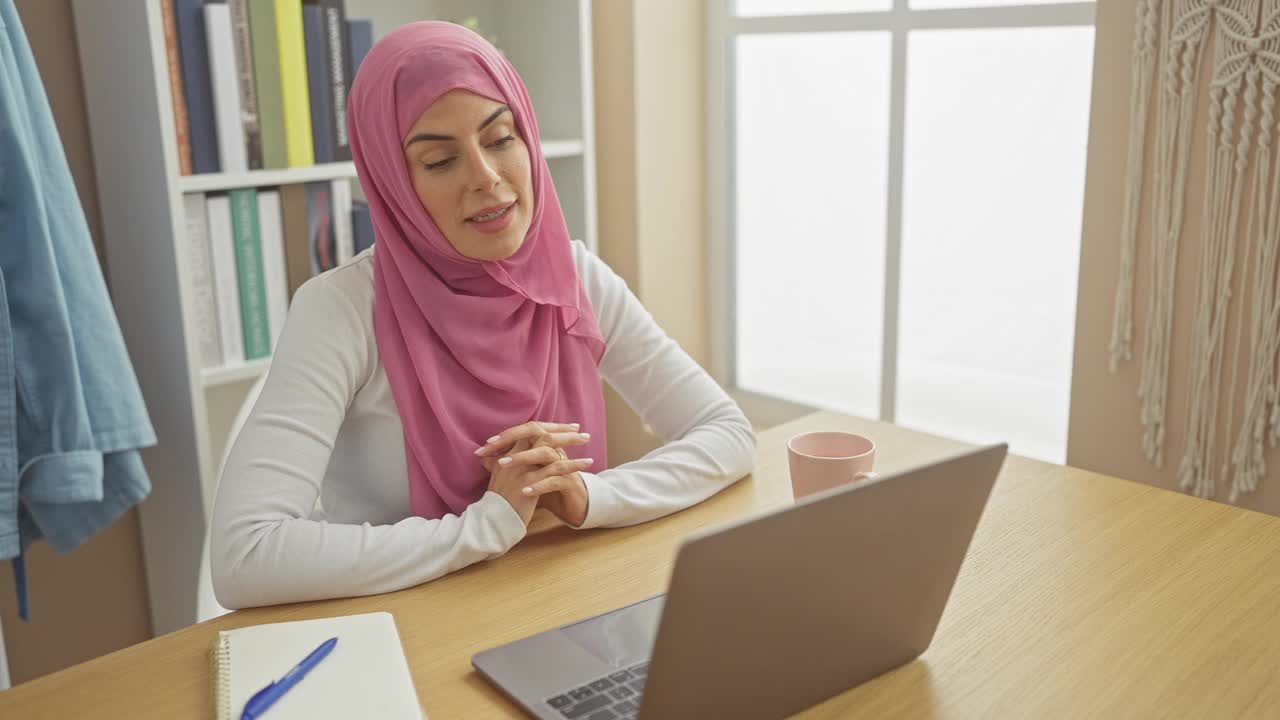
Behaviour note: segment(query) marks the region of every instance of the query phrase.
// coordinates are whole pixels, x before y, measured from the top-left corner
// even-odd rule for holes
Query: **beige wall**
[[[0,573],[0,617],[13,684],[137,643],[151,636],[138,518],[132,510],[101,534],[68,555],[58,556],[44,543],[33,546],[26,558],[32,621],[23,624],[18,618],[12,575],[7,566]],[[101,259],[101,225],[75,35],[69,0],[17,0],[16,5],[30,42],[98,252]]]
[[[1207,108],[1203,102],[1195,128],[1187,191],[1186,218],[1178,260],[1164,468],[1159,470],[1145,459],[1140,444],[1142,433],[1136,392],[1151,259],[1148,237],[1149,198],[1144,198],[1139,235],[1135,297],[1134,358],[1113,375],[1108,372],[1108,350],[1119,265],[1119,239],[1129,127],[1130,68],[1136,0],[1110,0],[1098,3],[1094,79],[1083,225],[1077,325],[1068,448],[1068,464],[1176,489],[1176,469],[1185,445],[1190,335],[1200,271],[1199,238],[1204,180],[1204,145]],[[1280,515],[1280,477],[1273,471],[1260,482],[1257,492],[1242,499],[1239,505]],[[1237,269],[1232,312],[1237,314],[1249,289],[1240,282]],[[1225,436],[1226,408],[1224,403],[1217,444],[1220,449],[1235,440]],[[1280,467],[1280,458],[1274,450],[1268,456],[1269,468]],[[1230,486],[1220,481],[1217,496],[1225,499]],[[1154,131],[1154,109],[1148,131],[1148,156]],[[1235,342],[1235,323],[1228,329],[1228,343]],[[1148,157],[1147,186],[1151,180],[1151,161]],[[1239,383],[1243,385],[1245,376],[1242,368]]]
[[[703,3],[684,0],[610,0],[593,4],[594,84],[596,100],[596,133],[600,254],[626,281],[664,329],[704,368],[709,362],[706,263],[704,130],[705,104],[705,24]],[[632,459],[657,445],[623,401],[610,392],[608,421],[611,464]]]

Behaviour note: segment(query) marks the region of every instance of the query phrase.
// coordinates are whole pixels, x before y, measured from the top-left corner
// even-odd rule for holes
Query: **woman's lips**
[[[469,217],[466,222],[481,232],[489,234],[500,232],[510,225],[513,219],[516,203],[512,202],[508,204],[493,206]]]

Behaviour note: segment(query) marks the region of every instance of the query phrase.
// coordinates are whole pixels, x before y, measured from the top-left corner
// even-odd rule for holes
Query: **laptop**
[[[690,536],[679,548],[667,592],[613,611],[476,654],[472,665],[531,715],[542,720],[641,718],[783,718],[913,660],[928,648],[1008,448],[1002,444],[970,451],[933,464],[812,495],[790,506]]]

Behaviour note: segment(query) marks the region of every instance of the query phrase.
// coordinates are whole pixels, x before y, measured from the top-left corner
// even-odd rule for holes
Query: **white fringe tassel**
[[[1209,142],[1201,235],[1201,274],[1191,350],[1191,370],[1186,445],[1178,471],[1179,486],[1202,498],[1214,497],[1216,484],[1214,462],[1226,337],[1230,310],[1231,288],[1236,262],[1237,238],[1245,178],[1259,106],[1257,100],[1261,72],[1257,64],[1259,7],[1249,2],[1240,14],[1232,7],[1219,7],[1209,108]],[[1242,125],[1236,133],[1236,108],[1243,103]]]
[[[1253,243],[1252,282],[1248,331],[1250,339],[1250,357],[1241,422],[1231,457],[1234,468],[1229,499],[1234,503],[1244,494],[1254,491],[1267,470],[1264,455],[1268,408],[1272,409],[1271,445],[1275,445],[1275,428],[1277,354],[1280,350],[1280,298],[1276,297],[1277,249],[1280,244],[1280,162],[1272,163],[1272,130],[1275,126],[1276,88],[1280,81],[1280,7],[1280,3],[1268,2],[1259,35],[1258,67],[1263,79],[1259,144],[1255,168],[1248,238]],[[1245,327],[1242,322],[1236,341],[1237,354]],[[1234,364],[1231,400],[1235,396]]]
[[[1178,248],[1183,216],[1187,166],[1199,87],[1199,76],[1207,37],[1219,2],[1225,6],[1246,4],[1249,0],[1174,0],[1173,6],[1162,18],[1164,84],[1157,115],[1157,145],[1152,230],[1152,280],[1148,295],[1148,311],[1138,393],[1141,405],[1140,419],[1144,428],[1143,449],[1147,459],[1162,467],[1167,401],[1169,343],[1172,327],[1174,291]]]
[[[1120,241],[1121,249],[1120,274],[1116,296],[1111,340],[1109,367],[1114,374],[1121,360],[1128,361],[1132,356],[1133,306],[1136,236],[1143,186],[1148,113],[1157,59],[1159,21],[1162,0],[1139,0],[1137,4],[1131,75],[1131,98],[1129,116],[1129,143],[1126,170],[1125,197]]]

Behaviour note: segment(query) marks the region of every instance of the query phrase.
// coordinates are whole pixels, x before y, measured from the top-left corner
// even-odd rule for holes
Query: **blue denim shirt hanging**
[[[71,551],[147,496],[151,486],[137,450],[157,442],[122,337],[41,81],[13,0],[0,0],[0,559],[14,558],[20,608],[26,617],[22,553],[33,541],[46,538],[57,552]]]

